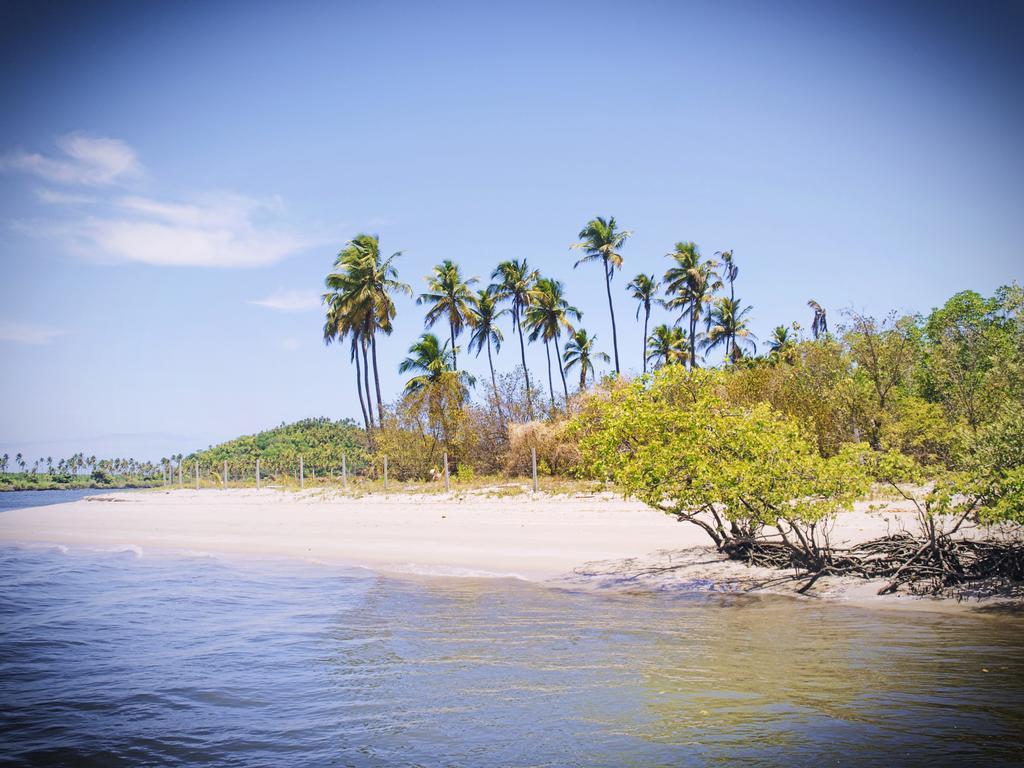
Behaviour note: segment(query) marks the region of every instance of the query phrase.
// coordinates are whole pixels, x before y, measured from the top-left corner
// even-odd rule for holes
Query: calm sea
[[[86,497],[109,493],[124,489],[72,489],[70,490],[46,490],[8,491],[0,492],[0,511],[76,501]]]
[[[547,589],[512,580],[395,578],[313,564],[253,562],[120,551],[0,548],[0,762],[25,765],[124,766],[783,766],[1020,765],[1024,755],[1024,619],[1002,615],[975,616],[864,610],[811,601],[698,594],[588,594]]]

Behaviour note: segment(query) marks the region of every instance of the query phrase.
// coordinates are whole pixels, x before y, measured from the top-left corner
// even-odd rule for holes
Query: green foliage
[[[850,445],[833,457],[823,458],[796,423],[765,402],[748,405],[731,404],[724,396],[727,371],[685,371],[681,366],[668,366],[655,374],[648,385],[645,379],[602,398],[591,398],[570,426],[578,437],[582,472],[597,479],[611,479],[624,493],[636,496],[647,504],[701,524],[695,515],[704,511],[713,522],[702,525],[720,546],[726,540],[751,537],[762,527],[784,520],[794,525],[814,525],[846,507],[867,488],[868,477],[858,457],[864,448]]]

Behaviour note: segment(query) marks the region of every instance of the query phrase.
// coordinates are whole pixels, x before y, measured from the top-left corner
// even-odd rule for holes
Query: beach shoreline
[[[138,548],[142,551],[292,559],[363,568],[394,575],[498,578],[515,578],[559,588],[600,590],[693,591],[795,595],[796,584],[782,579],[787,573],[722,559],[699,528],[608,492],[566,495],[528,494],[509,495],[501,490],[427,494],[392,493],[356,494],[333,490],[175,489],[105,494],[74,502],[7,511],[0,515],[0,542],[11,545],[55,545],[86,548]],[[1019,605],[1019,601],[998,597],[976,599],[915,597],[904,592],[882,597],[875,594],[882,583],[850,578],[822,578],[810,597],[870,607],[954,610]],[[913,511],[894,503],[862,502],[852,512],[840,513],[830,536],[835,545],[852,544],[913,527]]]

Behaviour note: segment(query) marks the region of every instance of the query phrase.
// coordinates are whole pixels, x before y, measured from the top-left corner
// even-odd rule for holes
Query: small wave
[[[499,572],[454,566],[434,565],[423,565],[415,563],[404,564],[392,566],[387,569],[393,572],[414,575],[462,578],[505,579],[509,578],[524,581],[530,581],[526,577],[516,573],[508,572]]]

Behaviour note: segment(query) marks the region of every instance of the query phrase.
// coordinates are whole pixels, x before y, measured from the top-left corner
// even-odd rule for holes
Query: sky
[[[707,256],[731,248],[740,268],[736,294],[752,306],[752,328],[764,340],[777,324],[810,323],[809,298],[824,304],[834,325],[843,310],[926,312],[960,289],[987,292],[1024,276],[1024,5],[1010,2],[524,2],[62,3],[17,1],[0,4],[0,423],[0,452],[59,457],[76,452],[155,459],[304,417],[359,418],[352,370],[341,347],[323,345],[319,296],[337,251],[357,232],[375,232],[416,293],[433,265],[448,257],[483,284],[501,259],[522,258],[562,282],[600,348],[611,353],[611,329],[600,267],[574,266],[576,234],[595,215],[610,215],[632,233],[613,287],[623,368],[640,369],[643,333],[624,286],[635,273],[663,274],[674,242],[693,239]],[[397,365],[423,328],[423,308],[400,298],[394,335],[379,344],[385,398],[402,390]],[[512,370],[517,347],[508,326],[497,369]],[[546,379],[542,346],[527,353],[534,375]],[[487,360],[462,354],[459,363],[483,376]],[[651,323],[673,319],[659,309]]]

